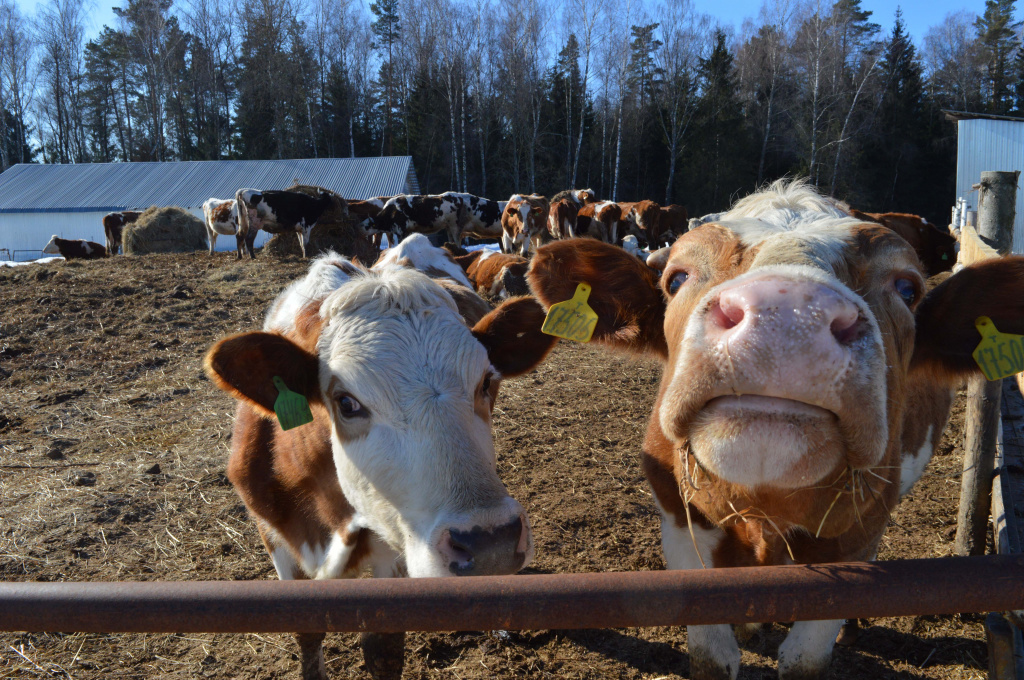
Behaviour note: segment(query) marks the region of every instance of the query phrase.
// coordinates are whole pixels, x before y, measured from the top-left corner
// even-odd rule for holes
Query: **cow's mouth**
[[[802,419],[814,418],[833,419],[837,418],[835,413],[819,406],[788,398],[757,395],[730,395],[713,398],[705,404],[704,409],[710,415],[718,415],[726,417],[773,418],[790,419]]]
[[[836,467],[844,458],[845,447],[836,414],[822,407],[786,398],[755,395],[729,395],[714,398],[705,404],[693,421],[689,431],[691,449],[703,466],[721,478],[734,483],[754,487],[766,484],[786,488],[802,487],[815,483]]]

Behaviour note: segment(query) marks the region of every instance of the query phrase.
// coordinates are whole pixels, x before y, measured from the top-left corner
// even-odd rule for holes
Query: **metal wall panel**
[[[1024,171],[1024,122],[982,119],[958,120],[958,139],[956,197],[966,197],[970,210],[977,210],[978,192],[971,189],[972,185],[979,183],[982,171]],[[1014,228],[1013,252],[1024,255],[1024,176],[1018,185],[1017,206]]]
[[[350,199],[360,200],[376,196],[410,193],[417,184],[411,156],[344,159],[306,159],[255,161],[199,161],[156,163],[118,163],[62,165],[18,164],[0,175],[0,213],[49,212],[95,212],[177,205],[189,209],[200,208],[209,197],[232,198],[239,188],[282,189],[296,182],[322,186]]]

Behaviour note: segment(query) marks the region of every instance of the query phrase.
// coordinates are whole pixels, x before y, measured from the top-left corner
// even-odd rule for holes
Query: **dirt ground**
[[[0,270],[0,579],[50,581],[275,579],[255,529],[224,475],[234,403],[212,387],[200,368],[203,354],[220,335],[259,327],[268,302],[306,267],[301,261],[236,263],[232,255],[202,253],[49,264]],[[657,514],[638,464],[639,447],[660,374],[659,365],[564,342],[537,372],[504,383],[494,417],[500,474],[527,511],[535,529],[537,556],[529,572],[544,573],[662,569]],[[687,678],[686,630],[675,628],[410,634],[405,678]],[[0,678],[297,678],[296,646],[288,635],[117,635],[0,633]],[[986,651],[981,617],[972,615],[871,620],[853,648],[837,648],[831,672],[834,678],[976,678],[985,675]],[[922,482],[895,514],[879,559],[945,556],[951,553],[961,466],[962,405],[958,402],[954,420]],[[787,628],[775,624],[744,645],[742,679],[777,677],[774,656]],[[367,678],[354,634],[328,636],[325,657],[332,677]]]

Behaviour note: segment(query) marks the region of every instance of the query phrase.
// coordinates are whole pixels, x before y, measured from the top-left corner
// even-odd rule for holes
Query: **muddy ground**
[[[300,261],[236,263],[232,255],[203,253],[50,264],[0,270],[0,579],[50,581],[275,579],[253,525],[224,476],[234,403],[212,387],[201,371],[201,356],[220,335],[258,327],[269,300],[305,268]],[[494,414],[500,474],[533,521],[537,550],[531,573],[553,573],[663,569],[656,512],[638,464],[639,445],[661,371],[655,363],[608,354],[586,346],[562,344],[539,371],[504,383]],[[406,678],[687,678],[686,632],[675,627],[591,631],[573,630],[500,633],[414,634],[408,636]],[[162,635],[0,634],[0,678],[296,678],[295,646],[288,635]],[[871,620],[854,648],[837,648],[831,672],[835,678],[974,678],[984,676],[987,661],[981,617],[971,615]],[[951,553],[961,466],[962,408],[960,404],[938,454],[911,497],[899,507],[881,550],[880,559],[945,556]],[[774,656],[787,628],[776,624],[744,645],[742,678],[776,678]],[[367,678],[354,634],[327,638],[326,659],[332,677]]]

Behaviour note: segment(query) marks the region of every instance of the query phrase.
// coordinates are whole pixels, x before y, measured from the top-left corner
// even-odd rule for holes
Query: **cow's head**
[[[507,203],[501,219],[503,234],[506,244],[519,249],[521,255],[527,256],[529,252],[530,240],[545,233],[548,214],[548,200],[540,195],[522,195],[516,194],[511,197]]]
[[[951,377],[978,370],[970,356],[980,339],[973,325],[977,316],[987,315],[1005,332],[1024,333],[1024,258],[1012,258],[967,268],[927,293],[921,265],[911,246],[889,229],[852,219],[801,183],[780,183],[740,201],[731,212],[682,236],[651,265],[663,271],[660,276],[618,248],[585,239],[551,244],[539,249],[531,267],[530,285],[545,306],[571,298],[578,282],[591,284],[590,304],[600,317],[593,338],[602,343],[659,356],[666,363],[659,398],[650,426],[653,433],[694,458],[703,471],[738,488],[791,490],[827,484],[845,471],[897,466],[908,376],[919,370],[948,390]]]
[[[628,233],[636,237],[640,244],[655,247],[659,244],[661,232],[660,226],[662,211],[660,205],[648,199],[637,203],[631,208],[626,217]]]
[[[216,384],[269,419],[278,396],[274,376],[309,400],[315,417],[330,425],[334,467],[344,495],[356,510],[356,521],[377,534],[403,556],[410,577],[514,573],[532,558],[533,542],[524,509],[511,497],[497,475],[490,417],[502,378],[527,372],[540,362],[553,345],[553,339],[538,332],[544,313],[533,298],[519,298],[492,312],[470,329],[462,321],[450,296],[439,285],[417,271],[399,268],[366,271],[331,253],[315,262],[307,276],[287,289],[272,306],[263,332],[246,333],[221,340],[209,353],[205,366]]]
[[[58,236],[52,234],[51,238],[42,250],[42,254],[55,255],[59,255],[60,251],[57,244]]]
[[[591,189],[575,190],[575,196],[581,206],[596,202],[596,197],[595,192]]]

